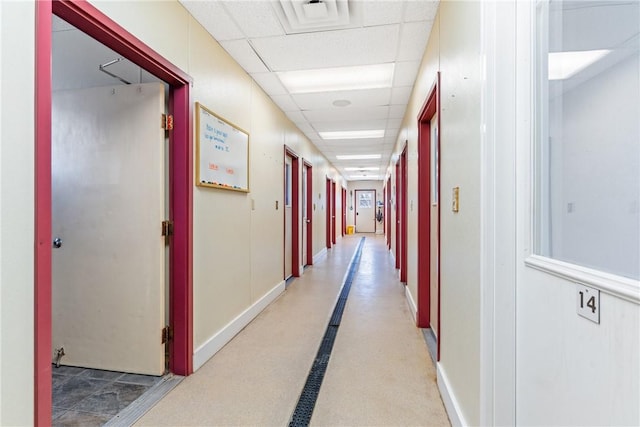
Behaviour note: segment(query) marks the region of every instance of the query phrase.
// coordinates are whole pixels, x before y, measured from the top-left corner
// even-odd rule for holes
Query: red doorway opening
[[[331,190],[331,232],[332,244],[335,245],[336,243],[336,189],[336,185],[335,181],[332,181]]]
[[[423,261],[418,263],[417,310],[417,326],[421,328],[435,328],[435,334],[437,341],[437,360],[440,360],[440,215],[441,211],[439,170],[440,166],[440,116],[439,112],[440,106],[440,74],[439,71],[425,103],[418,117],[418,259]],[[433,298],[437,298],[435,318],[437,325],[433,325],[431,305]],[[437,290],[436,295],[432,295],[433,289],[434,273]],[[436,239],[435,245],[432,249],[432,239]]]
[[[392,230],[391,225],[391,177],[389,177],[387,181],[385,194],[386,198],[385,202],[386,210],[385,215],[386,213],[386,217],[385,224],[386,222],[385,232],[387,236],[387,246],[390,251],[391,249]]]
[[[347,194],[347,190],[344,188],[342,188],[342,196],[341,201],[342,219],[341,236],[345,236],[346,232],[347,215],[346,206]]]
[[[285,145],[285,156],[290,158],[292,163],[291,174],[291,214],[291,223],[292,255],[291,259],[292,265],[292,277],[300,277],[300,246],[299,241],[300,237],[299,230],[300,223],[299,206],[299,196],[300,192],[299,179],[299,156],[291,149]],[[285,193],[289,190],[285,184],[284,189]],[[285,202],[289,195],[285,194]],[[287,278],[286,267],[284,277]],[[286,202],[283,212],[286,212]],[[285,230],[285,240],[287,234]],[[285,227],[287,226],[285,218]]]
[[[125,30],[86,1],[67,2],[43,0],[36,2],[36,74],[35,97],[36,104],[35,131],[35,284],[35,311],[34,425],[51,425],[52,399],[51,371],[52,331],[52,249],[51,245],[52,233],[51,119],[52,84],[51,69],[52,39],[51,32],[52,14],[56,15],[165,82],[169,85],[169,112],[174,116],[174,127],[170,135],[169,188],[169,218],[173,223],[174,233],[170,243],[170,301],[169,312],[174,335],[169,347],[169,367],[171,372],[181,375],[192,374],[193,327],[192,322],[192,203],[193,199],[192,179],[193,175],[190,110],[191,106],[189,87],[193,79]]]
[[[407,209],[407,183],[408,179],[407,164],[407,146],[406,143],[400,158],[400,221],[400,281],[406,284],[407,280],[407,253],[408,249],[407,240],[407,222],[408,218]]]
[[[400,209],[401,201],[401,196],[400,198],[401,190],[400,167],[400,162],[399,159],[395,166],[395,180],[396,184],[395,189],[395,217],[396,221],[395,232],[395,268],[400,269],[401,254],[400,251],[400,239],[401,207]]]
[[[332,235],[331,231],[332,227],[332,218],[331,220],[332,212],[332,204],[331,200],[332,186],[332,182],[327,176],[326,181],[326,241],[326,246],[329,250],[332,246]]]

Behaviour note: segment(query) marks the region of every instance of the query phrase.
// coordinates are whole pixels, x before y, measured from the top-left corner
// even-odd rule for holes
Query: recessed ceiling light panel
[[[372,160],[379,159],[381,158],[381,154],[361,154],[357,155],[336,155],[336,159],[339,160]]]
[[[318,132],[321,137],[326,140],[349,139],[362,139],[379,138],[383,138],[385,133],[384,129],[380,130],[370,130],[348,131],[340,131],[322,132]]]
[[[347,171],[375,171],[379,170],[379,167],[345,167],[344,170]]]
[[[394,63],[380,64],[361,66],[342,67],[307,70],[280,72],[276,73],[283,84],[291,94],[304,93],[368,89],[384,88],[392,86],[394,70]]]

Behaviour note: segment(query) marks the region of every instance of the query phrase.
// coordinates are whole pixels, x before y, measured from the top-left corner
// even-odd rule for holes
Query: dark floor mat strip
[[[289,427],[295,427],[308,426],[310,421],[320,389],[329,361],[331,353],[344,310],[346,302],[360,259],[365,238],[362,237],[357,248],[344,281],[343,286],[329,323],[308,376],[293,414],[289,423]]]

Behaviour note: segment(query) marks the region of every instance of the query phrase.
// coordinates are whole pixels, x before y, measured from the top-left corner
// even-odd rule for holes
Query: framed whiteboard
[[[220,117],[196,101],[196,186],[216,188],[244,192],[249,192],[249,134],[231,123]]]

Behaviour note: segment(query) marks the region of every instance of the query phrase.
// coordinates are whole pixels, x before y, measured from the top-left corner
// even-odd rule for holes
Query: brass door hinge
[[[172,130],[173,128],[174,121],[173,120],[173,116],[168,114],[162,114],[161,119],[161,128],[167,130]]]
[[[173,235],[173,222],[168,220],[166,220],[162,222],[162,236],[168,237]]]
[[[165,326],[162,330],[162,344],[164,344],[173,339],[173,329],[169,326]]]

